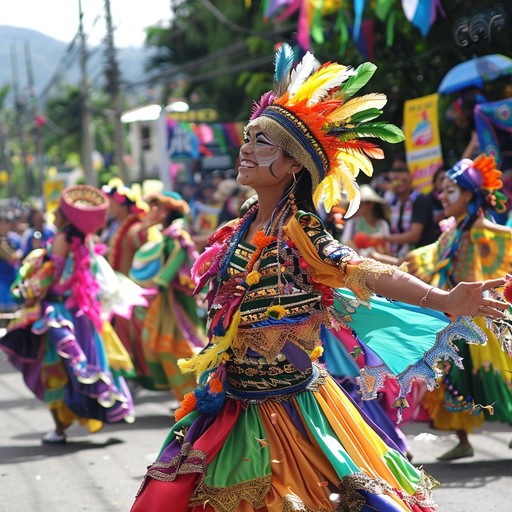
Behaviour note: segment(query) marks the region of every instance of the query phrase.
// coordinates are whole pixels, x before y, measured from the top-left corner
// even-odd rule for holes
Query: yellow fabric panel
[[[129,355],[116,332],[109,321],[104,321],[102,328],[102,336],[110,368],[117,370],[133,370],[133,364]]]
[[[319,256],[314,246],[300,224],[296,217],[292,217],[289,222],[284,228],[284,231],[293,241],[310,267],[312,276],[315,281],[329,286],[333,288],[339,288],[344,286],[344,275],[333,265],[322,260]]]

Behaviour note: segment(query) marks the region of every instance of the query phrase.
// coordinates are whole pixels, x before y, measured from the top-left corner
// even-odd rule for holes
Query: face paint
[[[257,163],[260,167],[269,167],[276,161],[279,156],[280,147],[272,142],[264,132],[257,132],[253,137],[249,132],[247,135],[247,143],[251,145],[253,150],[254,156]]]
[[[447,187],[442,190],[445,195],[449,204],[454,204],[460,197],[461,191],[460,187],[459,187],[455,185],[448,185]]]

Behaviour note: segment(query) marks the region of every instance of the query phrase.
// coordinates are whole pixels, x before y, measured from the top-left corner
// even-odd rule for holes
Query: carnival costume
[[[113,269],[122,273],[128,275],[135,251],[147,241],[147,229],[141,224],[141,215],[149,210],[148,206],[136,192],[123,184],[119,178],[112,178],[108,184],[102,187],[103,192],[106,193],[110,200],[128,208],[129,214],[119,223],[113,220],[109,228],[106,236],[109,249],[109,253],[108,260]]]
[[[397,269],[366,259],[356,261],[357,254],[331,237],[316,214],[296,210],[294,193],[301,183],[300,177],[283,197],[268,228],[245,242],[246,234],[257,213],[257,204],[239,219],[222,227],[210,237],[206,250],[194,265],[192,275],[199,291],[208,283],[208,345],[201,353],[179,365],[185,371],[193,371],[198,377],[198,389],[186,396],[156,462],[150,466],[131,511],[208,511],[225,512],[265,510],[272,511],[431,511],[435,505],[430,496],[433,480],[408,462],[371,423],[320,364],[322,326],[337,327],[362,317],[361,325],[369,322],[358,302],[368,304],[372,293],[365,284]],[[317,201],[323,200],[327,211],[341,199],[341,183],[350,202],[349,213],[358,208],[358,189],[355,179],[360,168],[371,174],[370,157],[383,156],[380,148],[358,137],[379,137],[390,142],[403,141],[403,134],[394,126],[374,121],[386,99],[380,94],[351,98],[372,76],[376,66],[366,63],[355,70],[329,63],[317,69],[317,62],[309,52],[292,72],[293,52],[285,43],[276,56],[275,90],[265,94],[257,105],[248,126],[264,132],[277,145],[303,165],[302,173],[309,173]],[[400,364],[407,354],[413,358],[407,368],[387,368],[380,358],[362,379],[363,399],[373,395],[386,372],[400,374],[404,396],[411,376],[434,377],[437,358],[452,353],[449,340],[459,328],[434,312],[423,329],[424,338],[406,337],[404,350],[393,320],[402,310],[399,304],[382,300],[379,320],[371,321],[365,332],[401,348]],[[345,286],[356,295],[344,296],[337,291]],[[418,308],[410,307],[412,315],[422,316]],[[330,499],[332,493],[340,495],[337,503]],[[399,325],[407,335],[407,321]],[[383,329],[374,325],[387,319]],[[437,334],[435,329],[448,328]]]
[[[139,319],[140,331],[135,338],[136,343],[132,350],[138,372],[137,377],[138,382],[147,389],[158,390],[170,389],[178,400],[195,387],[195,380],[191,374],[182,374],[178,367],[177,359],[190,357],[206,345],[206,338],[204,334],[204,321],[198,316],[198,305],[193,294],[195,286],[190,275],[192,264],[198,259],[199,255],[185,225],[184,216],[189,213],[188,205],[177,192],[162,192],[147,198],[150,203],[154,201],[163,206],[174,219],[162,232],[162,240],[144,244],[135,254],[129,276],[137,283],[156,292],[147,308],[135,308],[134,313]]]
[[[491,224],[479,225],[475,222],[483,212],[489,217],[488,211],[504,209],[504,197],[500,191],[502,184],[500,177],[501,173],[495,169],[495,163],[492,157],[479,156],[475,161],[463,159],[447,172],[446,178],[453,181],[464,190],[473,191],[473,200],[469,203],[467,215],[457,223],[453,217],[443,222],[444,231],[436,243],[414,250],[408,255],[409,271],[424,281],[448,290],[461,281],[477,281],[494,278],[512,273],[512,230],[505,230]],[[458,340],[456,344],[464,362],[464,372],[452,365],[439,383],[439,387],[425,396],[424,403],[429,412],[435,427],[444,430],[463,430],[470,432],[487,420],[512,424],[512,360],[496,333],[506,327],[491,328],[482,317],[474,320],[484,330],[488,341],[485,345],[466,345]]]
[[[124,377],[134,371],[130,359],[103,312],[100,298],[102,290],[96,277],[98,250],[88,235],[94,233],[104,225],[107,213],[108,199],[100,190],[84,185],[69,187],[62,192],[59,208],[69,223],[58,232],[64,234],[70,248],[67,258],[53,254],[53,243],[46,248],[33,250],[25,259],[13,287],[13,293],[20,302],[24,301],[20,316],[8,325],[6,334],[0,341],[0,346],[9,356],[10,362],[22,372],[26,384],[37,398],[45,402],[66,428],[76,419],[92,432],[100,430],[104,423],[131,422],[134,418],[133,402]]]

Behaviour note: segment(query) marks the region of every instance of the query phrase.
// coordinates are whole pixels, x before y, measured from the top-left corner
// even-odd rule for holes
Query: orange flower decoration
[[[196,398],[194,392],[188,392],[184,397],[180,404],[180,406],[175,412],[175,421],[179,421],[183,418],[188,414],[197,408]]]
[[[277,240],[277,237],[272,235],[265,235],[263,231],[261,230],[255,233],[252,239],[251,244],[257,247],[247,265],[246,269],[250,272],[259,258],[263,249],[269,245],[273,242]]]
[[[503,184],[502,180],[500,179],[502,174],[500,170],[496,169],[496,163],[494,157],[481,154],[473,161],[473,167],[477,169],[482,175],[483,179],[482,188],[490,190],[498,190],[502,188]]]
[[[216,377],[213,377],[209,382],[209,387],[212,392],[217,394],[222,392],[223,390],[223,385],[220,379]]]
[[[503,292],[503,296],[506,301],[510,304],[512,304],[512,279],[508,279],[504,287]]]

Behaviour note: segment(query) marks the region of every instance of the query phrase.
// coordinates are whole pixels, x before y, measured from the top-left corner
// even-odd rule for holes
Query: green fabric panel
[[[222,448],[209,465],[205,482],[210,486],[219,487],[226,487],[271,474],[270,461],[270,451],[268,446],[263,446],[256,438],[266,440],[266,433],[260,420],[257,405],[250,405],[246,410],[241,409],[239,417]]]
[[[449,324],[448,318],[441,313],[428,309],[424,309],[395,301],[391,302],[378,296],[372,296],[371,301],[371,309],[361,306],[352,314],[353,322],[349,324],[365,344],[375,351],[395,375],[402,373],[409,365],[414,364],[423,359],[424,355],[435,345],[437,333]],[[346,298],[355,298],[354,293],[341,288],[340,293]]]
[[[421,478],[421,474],[419,470],[405,459],[403,455],[392,449],[389,449],[384,455],[384,460],[387,466],[400,484],[404,491],[411,495],[415,493],[418,484]]]
[[[335,434],[314,397],[312,393],[308,392],[297,394],[296,398],[308,428],[331,463],[340,479],[351,474],[359,472],[357,465],[353,462]]]
[[[154,279],[155,284],[167,288],[178,272],[186,260],[187,254],[176,241],[172,240],[172,244],[167,244],[167,250],[169,255],[163,267]]]

